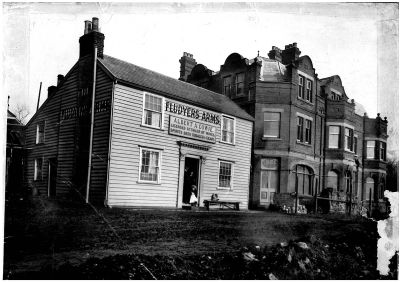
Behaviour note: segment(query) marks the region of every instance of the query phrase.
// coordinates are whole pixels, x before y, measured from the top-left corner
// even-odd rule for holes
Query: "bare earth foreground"
[[[6,202],[5,218],[4,279],[213,279],[373,279],[397,277],[397,269],[392,268],[389,276],[383,278],[376,270],[376,252],[377,240],[376,223],[362,218],[340,216],[290,215],[265,211],[244,211],[236,212],[220,211],[144,210],[99,208],[100,216],[90,207],[79,202],[61,202],[37,198],[29,200]],[[393,258],[392,265],[398,265]]]

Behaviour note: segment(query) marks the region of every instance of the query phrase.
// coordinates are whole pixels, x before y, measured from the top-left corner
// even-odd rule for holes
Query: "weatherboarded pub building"
[[[253,118],[228,97],[182,81],[174,79],[103,54],[104,36],[99,30],[98,19],[93,17],[92,21],[86,21],[84,34],[80,39],[80,55],[78,61],[65,76],[59,75],[57,85],[49,87],[47,99],[26,126],[26,146],[27,152],[25,174],[25,182],[40,194],[52,197],[67,197],[71,191],[78,191],[88,202],[101,203],[111,207],[181,207],[188,204],[194,184],[198,200],[198,205],[202,206],[205,199],[210,199],[212,194],[217,194],[220,200],[240,202],[240,209],[248,209]]]

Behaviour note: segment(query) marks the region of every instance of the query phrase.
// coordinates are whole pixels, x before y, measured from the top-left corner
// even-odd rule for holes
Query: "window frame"
[[[142,115],[141,124],[142,126],[156,129],[160,129],[163,130],[164,128],[165,108],[165,98],[162,96],[147,92],[143,92],[143,96]],[[150,109],[146,109],[145,106],[146,99],[146,95],[153,96],[157,98],[161,99],[161,112],[155,111]],[[160,118],[160,126],[153,126],[145,123],[146,118],[145,117],[145,113],[146,111],[157,112],[155,113],[160,113],[161,117]]]
[[[304,139],[304,143],[309,144],[311,144],[312,134],[312,120],[308,119],[305,119],[305,125],[304,136],[305,134]],[[309,129],[307,126],[309,123]]]
[[[223,78],[223,94],[226,96],[230,97],[231,95],[232,83],[232,79],[231,75],[229,75],[224,77]],[[228,82],[227,84],[225,83]],[[228,88],[228,92],[227,90]]]
[[[353,138],[353,151],[357,156],[358,144],[358,135],[354,135]]]
[[[376,140],[367,140],[366,143],[366,147],[365,145],[366,151],[366,159],[375,159],[376,157],[375,148],[376,144]],[[368,154],[369,152],[368,148],[372,148],[372,156],[371,156]],[[372,142],[373,146],[368,146],[369,142],[371,144]]]
[[[385,142],[380,141],[379,144],[379,160],[384,161],[386,161],[386,150],[387,146]],[[383,149],[383,153],[382,155],[382,151]]]
[[[230,116],[226,115],[223,114],[221,119],[220,134],[220,142],[223,143],[233,145],[235,145],[236,135],[236,121],[235,117]],[[232,142],[224,141],[223,138],[223,133],[224,119],[229,119],[233,121],[233,135]]]
[[[138,174],[138,178],[137,182],[139,183],[150,184],[161,184],[162,163],[162,151],[164,150],[153,148],[139,146],[139,161]],[[158,170],[157,179],[156,181],[148,180],[142,180],[141,178],[141,174],[143,150],[152,152],[156,152],[159,154],[158,157]]]
[[[244,90],[245,74],[244,72],[240,72],[240,73],[235,74],[235,96],[244,96],[245,94]],[[239,77],[243,78],[242,79],[242,81],[238,81]],[[239,94],[238,89],[241,89],[241,91]],[[241,84],[241,88],[240,86]]]
[[[300,74],[298,74],[299,78],[298,87],[298,98],[304,99],[305,85],[305,79],[304,75]]]
[[[354,144],[353,146],[354,138],[354,131],[353,129],[348,127],[344,127],[344,150],[350,152],[354,152]],[[347,132],[348,130],[348,134],[347,136]]]
[[[307,78],[306,81],[306,86],[305,93],[306,91],[305,99],[310,102],[312,103],[312,93],[313,85],[313,81]]]
[[[217,185],[217,189],[222,190],[227,190],[232,191],[234,186],[233,186],[234,168],[234,163],[233,161],[223,160],[219,159],[221,160],[218,160],[218,174]],[[230,187],[221,187],[220,184],[220,177],[221,163],[226,163],[231,165],[231,170],[230,168],[231,173],[230,178]]]
[[[34,181],[42,181],[43,179],[43,157],[38,157],[40,158],[35,158],[34,161]],[[42,161],[41,162],[40,175],[38,175],[38,160]]]
[[[266,138],[280,138],[281,128],[281,116],[282,118],[281,112],[275,111],[263,111],[263,137]],[[278,136],[272,135],[265,134],[265,123],[266,121],[269,122],[277,122],[278,124]],[[277,120],[267,120],[265,118],[265,114],[268,113],[273,114],[277,114],[279,115],[279,119]]]
[[[305,118],[301,116],[297,116],[297,135],[296,139],[298,143],[299,142],[303,143],[304,139],[304,120]],[[299,140],[299,136],[300,134],[300,138]],[[301,124],[300,122],[301,120]]]
[[[36,128],[36,140],[35,144],[44,144],[45,142],[45,130],[46,124],[45,120],[38,122]],[[42,135],[40,135],[40,130],[42,126]],[[42,137],[41,139],[39,138]]]
[[[331,149],[338,149],[340,148],[340,144],[341,126],[339,125],[329,125],[328,130],[328,148]],[[337,146],[332,146],[331,140],[331,136],[334,135],[338,137],[337,140]],[[331,128],[339,128],[338,133],[331,134]]]

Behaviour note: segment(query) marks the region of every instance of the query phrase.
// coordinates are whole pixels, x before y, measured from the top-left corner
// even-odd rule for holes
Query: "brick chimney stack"
[[[180,63],[180,76],[179,80],[181,80],[186,81],[192,70],[197,63],[192,54],[185,52],[184,51],[183,55],[179,61]]]
[[[98,49],[97,56],[103,59],[104,41],[105,35],[100,32],[99,23],[99,19],[93,16],[92,21],[85,21],[84,30],[84,35],[80,37],[79,41],[80,45],[80,58],[88,55],[93,54],[94,48],[96,44]]]
[[[282,57],[282,63],[286,65],[291,63],[291,62],[296,60],[298,59],[301,52],[297,47],[297,43],[293,43],[293,44],[286,45],[284,51],[283,49],[281,53]]]
[[[271,59],[276,60],[280,62],[282,62],[282,50],[275,46],[272,46],[272,49],[269,51],[268,56]]]
[[[57,86],[61,85],[60,84],[64,79],[64,75],[60,74],[57,76]]]

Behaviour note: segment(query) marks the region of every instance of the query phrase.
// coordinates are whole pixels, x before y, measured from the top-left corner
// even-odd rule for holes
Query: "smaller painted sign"
[[[199,140],[212,143],[216,143],[216,127],[211,125],[174,116],[170,116],[169,130],[169,134],[181,136],[188,138]]]

